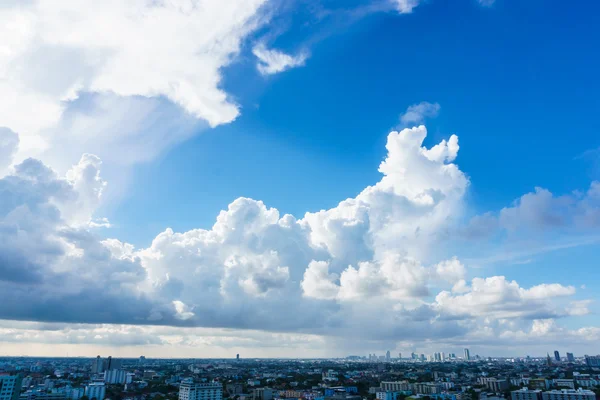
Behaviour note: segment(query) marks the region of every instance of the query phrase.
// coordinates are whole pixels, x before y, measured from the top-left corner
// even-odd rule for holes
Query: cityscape
[[[91,358],[0,358],[0,400],[230,400],[417,400],[595,400],[600,393],[600,355],[576,357],[570,352],[563,357],[557,350],[545,357],[489,358],[471,355],[466,347],[458,358],[454,353],[416,354],[392,356],[389,351],[384,355],[352,356],[336,359],[244,359],[238,354],[233,359],[152,359],[141,356],[137,359],[121,359],[110,356]]]

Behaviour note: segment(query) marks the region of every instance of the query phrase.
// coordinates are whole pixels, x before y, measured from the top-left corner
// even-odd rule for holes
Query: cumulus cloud
[[[542,284],[526,289],[520,287],[516,281],[508,281],[503,275],[486,278],[473,278],[470,287],[463,287],[460,294],[447,291],[440,292],[436,297],[433,307],[439,311],[440,315],[450,317],[469,317],[476,318],[480,317],[497,318],[528,318],[532,319],[549,318],[571,315],[570,309],[557,308],[550,300],[575,294],[575,288],[571,286],[563,286],[559,284]]]
[[[400,337],[414,340],[451,338],[468,334],[471,320],[496,319],[526,320],[587,314],[586,302],[564,304],[554,298],[568,299],[576,290],[553,283],[525,289],[503,277],[475,278],[467,285],[467,270],[458,258],[440,259],[432,252],[438,233],[459,216],[469,180],[454,162],[459,149],[456,135],[429,148],[422,146],[428,131],[422,126],[390,133],[386,145],[387,155],[379,167],[382,179],[331,209],[306,213],[301,219],[281,214],[261,201],[245,198],[237,199],[218,215],[211,229],[196,229],[179,233],[167,228],[146,248],[137,249],[116,239],[100,239],[89,227],[99,218],[95,213],[107,185],[100,172],[100,158],[86,153],[63,177],[39,161],[30,158],[15,166],[11,174],[0,180],[0,245],[0,301],[10,306],[0,308],[0,318],[54,322],[150,325],[264,330],[273,332],[336,336],[385,341]],[[390,317],[382,321],[379,316],[382,309],[388,310]]]
[[[12,162],[14,155],[17,151],[19,143],[19,138],[17,134],[11,130],[4,127],[0,127],[0,173],[2,173],[4,168],[8,167]]]
[[[266,21],[260,10],[266,0],[213,2],[209,0],[143,1],[107,1],[37,0],[29,2],[16,2],[0,8],[0,46],[3,50],[0,56],[0,90],[3,94],[0,104],[0,123],[19,133],[21,140],[20,151],[30,155],[56,147],[47,131],[60,123],[66,107],[86,93],[97,93],[124,98],[131,96],[146,98],[165,98],[181,107],[185,112],[214,126],[232,121],[239,113],[238,107],[221,88],[222,68],[228,65],[239,51],[243,40]],[[77,139],[86,132],[79,129],[73,136]]]
[[[253,54],[258,58],[257,68],[260,73],[264,75],[270,75],[282,72],[288,69],[304,65],[308,57],[308,53],[302,52],[293,56],[274,49],[267,49],[264,43],[257,43],[253,49]]]

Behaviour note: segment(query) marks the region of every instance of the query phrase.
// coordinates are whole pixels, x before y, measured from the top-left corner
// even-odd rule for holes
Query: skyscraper
[[[103,361],[99,355],[98,355],[94,361],[93,359],[91,370],[92,374],[98,374],[104,372],[104,365]]]
[[[567,361],[571,363],[575,362],[575,359],[573,353],[566,352],[568,353],[566,353],[567,359]]]
[[[236,361],[239,361],[240,359],[240,358],[239,354],[236,354]]]
[[[470,360],[470,354],[469,349],[465,348],[464,351],[464,359],[466,360]]]
[[[388,360],[388,363],[391,359],[391,354],[389,350],[386,352],[386,356],[385,358],[387,362]]]
[[[561,358],[560,360],[560,355],[558,351],[556,350],[555,349],[554,354],[555,361],[560,362]]]

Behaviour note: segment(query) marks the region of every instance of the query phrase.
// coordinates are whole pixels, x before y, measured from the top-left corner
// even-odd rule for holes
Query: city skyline
[[[600,127],[598,98],[600,59],[593,50],[600,41],[600,1],[571,4],[550,0],[135,0],[129,1],[7,0],[0,7],[0,355],[159,357],[283,357],[326,358],[373,354],[388,360],[415,352],[431,359],[547,355],[546,364],[600,353],[600,283],[595,278],[600,255]]]

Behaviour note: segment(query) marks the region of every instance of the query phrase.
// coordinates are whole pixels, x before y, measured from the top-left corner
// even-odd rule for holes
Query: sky
[[[0,355],[162,357],[336,357],[357,354],[454,352],[496,356],[541,356],[556,350],[582,355],[600,353],[599,281],[600,227],[600,86],[598,3],[549,0],[162,0],[158,1],[0,0],[0,333]]]

